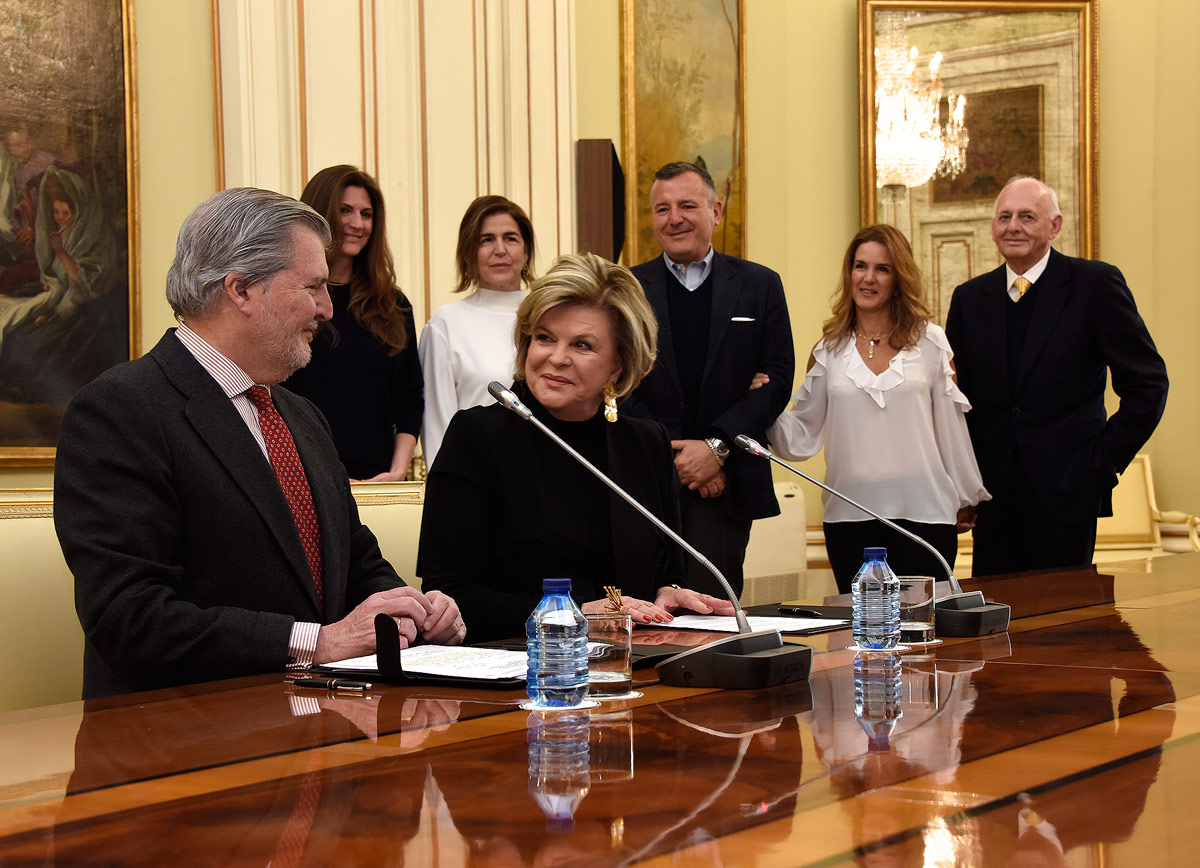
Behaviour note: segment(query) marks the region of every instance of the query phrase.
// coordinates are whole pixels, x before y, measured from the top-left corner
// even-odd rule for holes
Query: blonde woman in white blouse
[[[877,225],[860,230],[848,246],[831,316],[823,325],[823,337],[811,354],[806,380],[793,396],[793,403],[767,432],[774,450],[795,460],[807,459],[825,447],[826,483],[928,541],[953,565],[958,534],[972,528],[976,503],[990,498],[982,483],[964,418],[970,404],[955,383],[951,349],[942,329],[931,321],[920,278],[908,241],[893,226]],[[840,592],[846,593],[868,546],[887,546],[889,563],[898,574],[942,576],[938,561],[922,547],[838,499],[824,495],[826,547]]]

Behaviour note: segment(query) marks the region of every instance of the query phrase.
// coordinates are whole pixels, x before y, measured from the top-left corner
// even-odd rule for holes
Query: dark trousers
[[[888,564],[897,575],[931,576],[940,581],[946,579],[945,571],[934,555],[926,549],[883,523],[873,519],[865,521],[841,522],[828,522],[824,524],[826,549],[840,594],[850,593],[852,580],[864,561],[864,548],[886,546]],[[933,545],[953,569],[957,552],[957,535],[954,525],[929,524],[903,520],[895,520],[897,524]]]
[[[1094,518],[1081,523],[1069,523],[1042,507],[1024,471],[1016,470],[1009,494],[978,504],[974,540],[972,575],[979,576],[1030,570],[1090,565],[1093,559],[1096,535],[1096,522]]]
[[[736,596],[740,596],[743,589],[743,564],[752,522],[729,519],[722,497],[705,499],[684,488],[681,494],[683,537],[717,567],[728,581]],[[685,552],[685,577],[687,586],[693,590],[726,599],[727,595],[711,572]]]

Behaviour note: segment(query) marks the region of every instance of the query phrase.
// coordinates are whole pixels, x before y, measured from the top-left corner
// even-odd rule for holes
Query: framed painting
[[[989,232],[993,205],[1000,188],[1014,175],[1036,175],[1056,190],[1065,222],[1054,247],[1071,256],[1098,256],[1097,105],[1098,0],[859,0],[860,126],[860,202],[862,223],[890,222],[906,234],[929,287],[933,307],[944,318],[954,286],[1000,263]],[[877,165],[876,48],[894,38],[899,30],[909,51],[916,51],[919,77],[936,51],[942,54],[938,75],[944,93],[964,95],[967,145],[961,171],[911,188],[885,186]]]
[[[702,163],[713,178],[719,198],[725,203],[724,217],[714,233],[713,246],[719,252],[739,257],[744,255],[746,237],[744,92],[745,86],[744,0],[621,0],[623,157],[626,179],[626,261],[635,265],[662,252],[654,237],[649,205],[649,192],[655,171],[666,163],[683,160]]]
[[[974,94],[965,111],[965,124],[972,133],[966,152],[966,165],[958,175],[951,177],[935,176],[929,183],[931,201],[934,205],[978,201],[993,202],[1008,178],[1018,175],[1042,177],[1044,173],[1043,150],[1043,86],[1036,85]]]
[[[108,367],[132,357],[138,350],[136,143],[132,0],[0,0],[0,52],[7,74],[0,79],[0,351],[0,465],[52,465],[61,417],[73,393]]]

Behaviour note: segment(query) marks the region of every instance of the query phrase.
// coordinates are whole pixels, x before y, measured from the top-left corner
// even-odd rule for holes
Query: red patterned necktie
[[[259,411],[259,422],[269,458],[292,514],[304,548],[306,557],[314,582],[319,602],[323,605],[321,536],[309,486],[291,434],[275,407],[268,391],[264,386],[254,385],[245,393]]]

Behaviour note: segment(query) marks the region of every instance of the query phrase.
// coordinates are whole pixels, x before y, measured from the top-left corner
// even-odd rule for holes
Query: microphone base
[[[938,636],[957,637],[978,637],[1007,631],[1011,617],[1011,608],[1005,604],[985,602],[982,592],[972,591],[943,598],[936,602],[935,629]]]
[[[777,629],[733,635],[678,654],[656,665],[656,670],[663,685],[682,687],[738,689],[755,689],[806,680],[810,674],[813,652],[810,646],[785,643]]]

